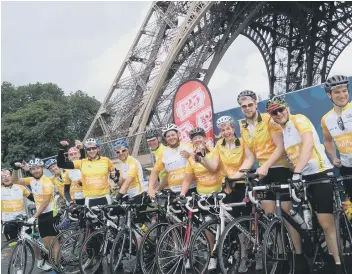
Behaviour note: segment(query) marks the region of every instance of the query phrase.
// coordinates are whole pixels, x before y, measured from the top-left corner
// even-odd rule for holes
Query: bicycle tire
[[[217,218],[206,222],[202,224],[193,236],[190,245],[190,263],[191,269],[193,274],[203,274],[208,271],[208,267],[210,260],[210,252],[211,254],[210,248],[210,244],[209,239],[205,236],[206,241],[208,249],[207,255],[208,254],[209,255],[206,259],[204,265],[203,263],[203,268],[201,271],[197,271],[196,266],[197,265],[195,257],[195,249],[194,251],[197,242],[197,238],[203,233],[206,233],[203,231],[210,226],[215,224],[220,225],[220,220]],[[215,242],[214,240],[214,244],[215,246]]]
[[[341,264],[345,273],[347,274],[351,272],[351,270],[346,268],[348,267],[347,266],[345,258],[345,254],[347,253],[351,254],[352,250],[352,226],[344,212],[345,211],[339,210],[335,213],[335,220],[337,236],[337,242]],[[350,249],[347,249],[347,243],[348,244],[348,248]]]
[[[270,258],[268,250],[269,249],[269,245],[271,242],[275,242],[276,244],[274,245],[278,245],[277,240],[270,240],[272,233],[272,232],[275,228],[277,225],[279,227],[281,232],[281,224],[282,220],[277,218],[274,218],[268,225],[264,235],[263,246],[263,259],[264,269],[266,274],[272,274],[277,273],[276,271],[278,267],[278,260],[276,264],[275,265],[275,262],[271,272],[268,271],[268,264],[267,260]],[[295,259],[295,250],[293,244],[292,239],[288,231],[286,224],[284,222],[285,236],[285,237],[289,245],[289,250],[292,255],[291,254],[291,258],[292,256],[291,263],[288,257],[288,262],[290,269],[289,268],[289,273],[294,273]],[[279,250],[278,246],[274,249]],[[290,254],[287,255],[290,256]]]
[[[35,262],[34,251],[32,246],[26,242],[20,241],[22,242],[17,243],[10,257],[10,262],[8,268],[8,274],[17,273],[17,269],[16,272],[12,272],[11,270],[13,258],[17,255],[17,250],[18,252],[21,247],[24,251],[24,262],[28,262],[27,261],[27,257],[28,259],[29,257],[27,253],[28,252],[32,253],[31,254],[32,259],[28,269],[28,272],[26,271],[27,269],[26,263],[24,268],[22,271],[22,273],[28,274],[32,273],[34,266]],[[27,249],[28,247],[28,251]]]
[[[161,235],[162,233],[159,234],[157,230],[158,235],[155,238],[156,241],[151,241],[147,239],[149,239],[151,234],[157,229],[161,227],[168,227],[170,223],[156,223],[149,227],[149,228],[146,233],[142,239],[141,245],[139,250],[138,257],[140,267],[143,274],[147,274],[151,272],[146,271],[149,269],[153,272],[150,273],[154,273],[153,270],[157,270],[155,254],[156,254],[157,240]],[[153,256],[153,262],[151,263],[151,267],[146,265],[145,260],[150,258],[147,256]],[[150,246],[146,247],[148,242],[149,244],[151,242],[156,247],[150,251]],[[149,252],[144,252],[147,248]]]
[[[218,254],[219,262],[221,273],[225,274],[230,273],[235,273],[238,269],[240,263],[241,251],[241,245],[239,245],[239,256],[233,267],[228,268],[228,266],[224,263],[231,261],[236,260],[236,254],[232,257],[224,257],[226,253],[227,252],[224,252],[227,236],[230,232],[234,234],[231,236],[236,237],[236,242],[237,240],[240,244],[240,239],[239,239],[238,232],[239,232],[241,232],[236,226],[237,224],[245,221],[246,222],[250,222],[254,221],[254,216],[242,216],[237,218],[236,218],[232,221],[226,226],[224,231],[221,236],[219,242]],[[264,222],[259,218],[258,219],[258,226],[260,226],[264,229],[262,230],[265,231],[267,227],[266,223]],[[235,229],[238,233],[233,233],[231,229]],[[243,225],[240,228],[245,229]]]
[[[95,237],[101,234],[103,243],[104,243],[106,237],[107,231],[104,229],[100,229],[93,232],[85,238],[84,242],[83,243],[79,252],[79,266],[81,273],[88,274],[95,273],[99,268],[104,258],[103,256],[100,256],[97,262],[93,264],[93,268],[89,270],[85,268],[89,265],[91,265],[92,259],[88,260],[88,264],[87,262],[83,262],[83,256],[86,251],[90,241]],[[96,252],[94,243],[90,243],[94,248],[87,250],[94,250],[94,252]]]
[[[169,232],[178,228],[184,229],[185,228],[183,227],[188,225],[182,222],[183,223],[177,223],[171,226],[167,229],[164,232],[161,236],[157,246],[156,255],[157,265],[159,273],[165,274],[165,273],[162,268],[161,264],[161,260],[160,258],[162,254],[161,245],[165,240],[165,239]],[[182,260],[181,274],[185,274],[186,272],[186,267],[187,257],[190,255],[184,254]],[[171,268],[171,269],[175,268],[176,271],[181,265],[180,264],[181,260],[179,260],[177,266],[175,263]],[[182,248],[184,244],[183,241],[183,237],[181,235],[182,242],[178,245],[182,244],[181,245]],[[171,272],[169,271],[166,273],[170,274]],[[178,232],[176,229],[176,234],[178,234]],[[174,273],[176,273],[177,272],[172,272]],[[173,261],[172,259],[171,262]]]
[[[111,249],[110,256],[110,269],[111,273],[116,273],[118,268],[119,268],[122,261],[123,252],[125,248],[125,243],[129,243],[129,230],[130,229],[126,228],[120,231],[117,235]],[[136,253],[136,261],[138,261],[137,257],[138,253],[137,240],[134,232],[132,230],[132,246],[134,242]],[[117,250],[117,248],[116,248],[120,242],[121,239],[122,241],[122,245],[119,245],[120,249],[121,250]],[[137,268],[137,263],[136,262],[133,272],[134,274]],[[116,263],[115,262],[115,256],[118,255]],[[129,249],[131,247],[128,247],[128,251]]]

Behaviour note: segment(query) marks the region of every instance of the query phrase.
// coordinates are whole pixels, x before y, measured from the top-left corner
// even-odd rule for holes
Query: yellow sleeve
[[[270,130],[271,135],[273,135],[278,133],[282,133],[283,130],[282,129],[280,125],[276,123],[270,118],[268,122],[269,132]]]
[[[26,197],[28,197],[31,193],[27,188],[21,185],[19,185],[23,192],[23,195]]]
[[[68,172],[67,170],[64,178],[64,184],[67,185],[71,185],[72,181],[70,178],[69,174],[69,170]]]
[[[306,116],[302,115],[297,115],[295,121],[295,125],[297,129],[300,134],[301,135],[302,135],[307,132],[312,132],[312,129],[310,121]]]
[[[115,167],[111,160],[109,158],[108,161],[108,170],[111,171],[115,169]]]
[[[187,164],[185,168],[185,173],[188,174],[194,174],[194,171],[192,167],[191,160],[188,160]]]
[[[127,171],[126,177],[130,177],[134,178],[138,177],[138,164],[134,161],[130,163]]]
[[[31,177],[27,177],[23,178],[23,179],[26,185],[30,185],[30,182],[35,178]]]
[[[321,127],[324,134],[330,134],[330,133],[326,125],[326,121],[324,120],[326,120],[326,116],[324,115],[322,118],[321,123]]]
[[[163,152],[162,152],[159,157],[158,157],[154,166],[154,170],[160,172],[164,170],[165,168],[164,163],[162,161],[163,156]]]
[[[74,168],[74,169],[78,169],[81,170],[82,162],[82,160],[75,160],[74,162],[73,160]]]
[[[43,195],[51,195],[53,194],[54,186],[52,182],[50,181],[44,181],[42,184]]]

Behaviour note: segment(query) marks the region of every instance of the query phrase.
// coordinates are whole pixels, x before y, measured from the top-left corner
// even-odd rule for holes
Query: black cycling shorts
[[[268,170],[268,174],[264,178],[260,180],[259,185],[263,186],[266,185],[270,184],[274,182],[278,183],[279,182],[282,184],[287,184],[289,179],[293,178],[292,177],[292,172],[287,168],[281,167],[277,167],[275,168],[271,168]],[[266,200],[275,201],[276,199],[275,193],[271,191],[263,192],[262,191],[257,193],[257,197],[261,200]],[[281,201],[291,201],[291,197],[290,197],[288,189],[282,189],[281,191],[280,189],[281,197]]]
[[[42,239],[43,238],[50,236],[54,236],[58,235],[58,231],[54,228],[54,220],[53,211],[50,212],[44,213],[42,213],[38,218],[38,223],[39,233]]]
[[[75,199],[75,203],[78,205],[84,205],[85,203],[85,199],[84,198],[82,199]]]
[[[333,213],[333,184],[321,184],[309,185],[309,181],[314,181],[320,179],[330,179],[326,172],[319,173],[305,176],[303,176],[303,180],[307,181],[308,185],[307,192],[309,201],[312,207],[312,209],[318,213]]]
[[[97,199],[91,198],[88,200],[88,207],[91,207],[101,205],[107,205],[109,204],[107,199],[106,197],[102,197],[100,198],[95,198]]]
[[[345,180],[344,179],[343,184],[346,190],[346,192],[351,199],[352,199],[352,180]],[[340,168],[340,172],[341,176],[352,176],[352,167],[347,167],[343,166]]]
[[[4,235],[7,241],[9,241],[17,238],[19,233],[21,229],[21,228],[17,223],[13,223],[9,222],[11,223],[6,223],[3,225],[3,229]],[[31,234],[32,233],[32,229],[30,228],[29,227],[26,231],[27,234]]]
[[[225,195],[227,196],[223,199],[223,203],[238,203],[243,202],[244,197],[245,199],[245,195],[246,185],[243,183],[236,183],[234,190],[230,193]],[[251,210],[251,208],[249,204],[245,205],[247,206],[242,206],[232,207],[232,209],[229,213],[235,218],[241,216],[246,216],[250,214]]]

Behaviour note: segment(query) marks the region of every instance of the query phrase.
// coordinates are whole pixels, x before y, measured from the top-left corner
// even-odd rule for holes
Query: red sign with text
[[[173,109],[174,122],[179,128],[181,136],[180,138],[182,142],[190,142],[189,135],[190,130],[196,127],[200,127],[204,129],[206,133],[206,141],[209,146],[214,146],[213,112],[213,109],[211,95],[206,85],[201,80],[189,80],[181,85],[176,92],[174,100]]]

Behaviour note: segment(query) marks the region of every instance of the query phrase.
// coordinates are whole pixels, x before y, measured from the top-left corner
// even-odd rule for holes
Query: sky
[[[151,2],[51,2],[1,2],[1,81],[8,81],[16,85],[23,85],[39,82],[45,83],[50,82],[55,83],[67,93],[82,90],[102,101],[105,97],[149,9]],[[251,89],[259,93],[268,93],[268,82],[266,69],[260,53],[254,44],[244,37],[240,35],[229,48],[216,70],[209,84],[209,88],[212,94],[215,112],[217,112],[235,107],[237,94],[244,89]],[[344,51],[336,62],[330,74],[351,74],[352,47],[350,44]]]

